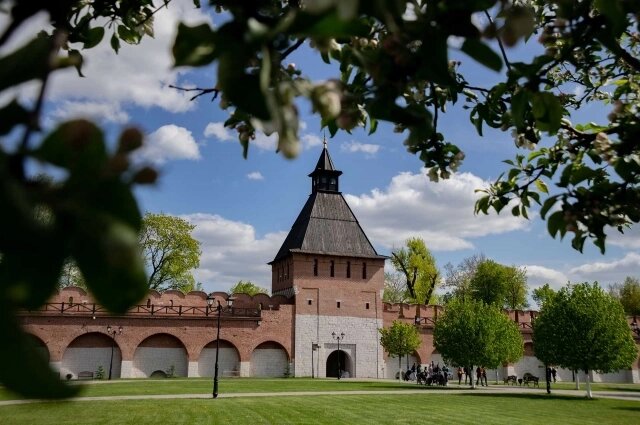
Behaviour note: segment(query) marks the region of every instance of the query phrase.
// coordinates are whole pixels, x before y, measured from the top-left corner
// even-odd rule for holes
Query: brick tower
[[[312,181],[312,192],[272,263],[272,295],[295,296],[294,337],[295,341],[294,358],[295,376],[338,376],[338,370],[343,371],[343,376],[358,377],[382,377],[383,351],[379,344],[378,329],[382,327],[382,307],[381,298],[384,282],[384,264],[386,257],[376,252],[339,190],[339,177],[343,173],[335,168],[325,143],[315,169],[309,175]],[[343,332],[345,336],[338,342],[338,338]]]

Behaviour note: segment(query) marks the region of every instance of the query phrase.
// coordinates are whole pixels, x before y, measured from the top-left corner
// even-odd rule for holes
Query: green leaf
[[[594,7],[600,11],[607,19],[610,22],[613,34],[612,35],[616,38],[620,36],[627,26],[626,15],[621,1],[617,0],[594,0]]]
[[[73,49],[70,49],[68,53],[70,60],[73,62],[79,76],[80,77],[85,77],[82,73],[83,57],[81,53],[77,50]]]
[[[140,41],[140,34],[124,25],[118,25],[117,31],[119,38],[129,44],[138,44]]]
[[[192,27],[179,23],[177,35],[172,49],[173,55],[175,61],[174,66],[202,66],[210,63],[216,59],[218,53],[216,49],[217,41],[217,33],[206,23]]]
[[[243,111],[253,115],[258,119],[267,120],[271,120],[271,115],[267,106],[266,100],[261,90],[259,76],[245,73],[242,58],[232,52],[226,52],[219,57],[218,74],[218,82],[227,99]]]
[[[0,91],[4,90],[30,80],[43,78],[50,68],[49,57],[52,46],[51,42],[48,38],[42,37],[37,37],[24,46],[1,58],[0,59]]]
[[[96,214],[108,214],[110,217],[127,224],[137,232],[141,227],[141,215],[137,203],[130,186],[116,178],[104,179],[85,179],[81,182],[73,178],[64,188],[74,195],[69,197],[75,205],[80,205],[84,213],[91,215]]]
[[[11,131],[16,126],[28,123],[30,115],[28,111],[19,104],[16,99],[15,99],[0,109],[0,135],[5,135]]]
[[[19,246],[14,246],[12,250],[8,250],[2,254],[2,261],[0,265],[0,278],[7,298],[11,300],[12,305],[23,308],[34,308],[40,306],[49,299],[55,290],[64,260],[67,254],[64,239],[56,240],[50,237],[39,237],[33,233],[24,237],[32,243]]]
[[[529,104],[529,99],[528,92],[524,90],[520,90],[512,96],[511,101],[511,105],[512,117],[515,125],[517,129],[524,129],[526,122],[526,114]]]
[[[294,20],[288,30],[291,34],[298,35],[304,35],[308,37],[329,38],[338,38],[360,36],[364,36],[368,35],[371,27],[362,20],[344,20],[339,17],[336,11],[330,11],[322,15],[314,14],[303,12],[298,12]]]
[[[546,199],[540,211],[540,216],[544,219],[547,213],[553,205],[557,202],[557,198],[553,197]]]
[[[107,159],[107,155],[101,130],[92,123],[86,120],[76,120],[64,123],[46,137],[39,148],[34,152],[34,156],[39,159],[64,168],[75,171],[75,173],[90,174],[94,175],[100,172]]]
[[[102,40],[104,36],[105,31],[103,27],[96,27],[88,30],[85,34],[84,49],[89,49],[94,47],[99,44]]]
[[[370,118],[370,123],[368,135],[371,135],[376,132],[378,125],[378,120],[374,118]]]
[[[81,387],[77,386],[68,386],[61,381],[58,373],[51,370],[47,360],[22,330],[16,319],[18,312],[2,297],[0,301],[0,334],[2,338],[2,344],[0,344],[0,362],[4,365],[0,370],[0,382],[9,390],[30,398],[69,398],[77,394]]]
[[[98,215],[86,215],[79,219],[78,226],[73,234],[72,253],[86,281],[88,287],[99,303],[114,313],[125,313],[129,306],[139,302],[148,290],[147,279],[138,246],[137,231],[124,223]]]
[[[563,114],[563,108],[559,100],[554,94],[546,92],[533,93],[532,100],[532,111],[535,118],[537,128],[550,134],[555,134],[560,127]]]
[[[548,231],[551,236],[555,238],[559,230],[563,233],[565,228],[564,215],[563,211],[556,211],[548,218],[547,223]]]
[[[110,40],[110,44],[112,48],[116,53],[116,55],[119,51],[120,47],[120,41],[117,35],[114,33],[111,38]]]
[[[540,179],[536,179],[535,182],[535,184],[537,188],[540,192],[547,193],[548,195],[548,189],[546,183]]]
[[[478,39],[472,38],[467,38],[460,49],[469,56],[481,64],[495,71],[500,71],[502,67],[502,60],[496,52],[487,45]]]

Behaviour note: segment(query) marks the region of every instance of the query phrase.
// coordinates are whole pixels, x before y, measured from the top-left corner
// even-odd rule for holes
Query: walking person
[[[483,386],[488,386],[487,376],[486,371],[486,369],[483,365],[481,368],[481,378],[484,382]]]
[[[482,380],[481,382],[482,376],[482,372],[480,366],[477,366],[476,371],[476,382],[480,383],[481,386],[482,384]]]
[[[463,373],[463,369],[462,367],[458,367],[457,372],[458,379],[459,381],[459,385],[461,385],[461,381]],[[465,385],[466,383],[466,378],[465,380]]]

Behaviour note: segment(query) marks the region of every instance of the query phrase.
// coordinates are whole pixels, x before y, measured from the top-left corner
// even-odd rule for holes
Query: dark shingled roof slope
[[[273,261],[277,261],[293,252],[372,258],[388,258],[377,254],[342,195],[338,192],[329,192],[319,191],[311,194],[279,251]]]

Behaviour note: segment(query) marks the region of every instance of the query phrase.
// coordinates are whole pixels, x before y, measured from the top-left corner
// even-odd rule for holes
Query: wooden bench
[[[516,385],[517,383],[517,376],[515,375],[510,375],[505,378],[504,379],[504,384],[507,385],[511,383],[511,385]]]
[[[92,380],[94,377],[94,373],[90,371],[82,371],[77,374],[77,379],[80,380]]]
[[[523,384],[529,387],[529,383],[533,383],[534,388],[535,387],[539,387],[539,377],[535,376],[530,373],[525,373],[523,376]]]

